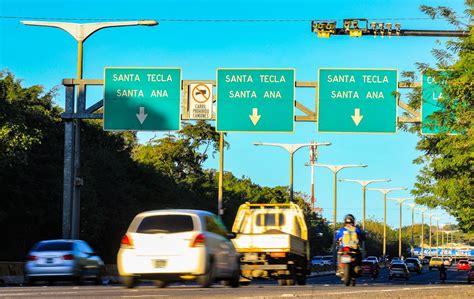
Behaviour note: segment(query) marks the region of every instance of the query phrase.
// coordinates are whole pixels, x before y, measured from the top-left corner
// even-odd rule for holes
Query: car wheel
[[[98,269],[98,271],[94,281],[96,285],[101,285],[103,284],[102,269]]]
[[[25,276],[24,279],[24,285],[29,286],[33,286],[35,284],[35,280],[29,277]]]
[[[214,277],[214,264],[211,259],[211,261],[208,267],[207,268],[207,272],[204,274],[198,277],[196,281],[202,288],[206,288],[210,287],[213,283],[215,278]]]
[[[162,280],[156,280],[155,279],[154,284],[157,288],[165,288],[167,286],[167,282]]]
[[[233,288],[236,288],[240,286],[240,261],[238,258],[237,262],[237,266],[232,277],[232,278],[227,281],[227,285]]]
[[[137,280],[135,276],[122,276],[121,278],[124,285],[128,288],[134,288],[136,286]]]
[[[285,280],[287,279],[278,279],[278,285],[281,286],[285,286],[287,281]]]

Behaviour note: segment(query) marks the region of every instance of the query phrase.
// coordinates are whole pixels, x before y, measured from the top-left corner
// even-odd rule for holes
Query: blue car
[[[93,279],[97,285],[102,283],[102,276],[105,266],[101,259],[84,240],[48,240],[46,241],[41,241],[34,245],[26,257],[25,268],[25,283],[31,285],[36,282],[43,281],[50,282],[60,280],[74,281],[80,285],[87,279]]]

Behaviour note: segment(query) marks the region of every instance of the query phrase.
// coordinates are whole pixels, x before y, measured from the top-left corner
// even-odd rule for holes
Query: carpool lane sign
[[[120,67],[107,67],[104,71],[104,130],[115,130],[120,131],[124,130],[141,131],[159,131],[180,130],[180,125],[181,75],[181,68],[152,68]]]
[[[318,107],[318,132],[325,132],[352,133],[396,133],[397,127],[397,99],[394,93],[397,92],[398,85],[397,70],[393,69],[319,69]]]
[[[236,131],[241,132],[292,132],[294,127],[295,74],[295,69],[289,69],[273,68],[271,69],[217,69],[217,131],[224,132]]]

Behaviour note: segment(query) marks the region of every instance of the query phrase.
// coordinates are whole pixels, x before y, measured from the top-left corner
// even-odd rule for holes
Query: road
[[[146,282],[134,289],[127,289],[121,286],[95,286],[91,285],[77,286],[65,283],[57,283],[51,286],[13,287],[0,288],[0,298],[133,298],[252,298],[343,298],[414,298],[474,298],[474,285],[467,285],[466,272],[459,272],[451,268],[448,274],[448,279],[444,285],[439,283],[438,271],[425,271],[421,274],[412,274],[409,281],[401,280],[388,280],[387,270],[382,270],[380,277],[375,280],[369,277],[359,277],[357,287],[345,287],[335,275],[311,278],[306,286],[279,286],[271,281],[264,281],[254,282],[249,285],[234,289],[215,284],[212,288],[204,289],[192,284],[173,284],[163,289],[157,289]]]

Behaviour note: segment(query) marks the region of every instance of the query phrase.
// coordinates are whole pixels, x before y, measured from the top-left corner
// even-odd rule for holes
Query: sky
[[[295,68],[297,81],[318,81],[318,68],[391,68],[400,71],[416,71],[416,62],[435,63],[430,51],[447,38],[415,37],[386,38],[335,36],[328,39],[318,39],[310,29],[312,20],[336,20],[341,28],[343,18],[366,18],[374,21],[399,22],[402,29],[455,29],[444,21],[428,19],[419,9],[419,5],[446,6],[446,1],[423,0],[325,1],[189,1],[176,1],[72,0],[68,1],[0,0],[0,69],[8,69],[23,81],[23,86],[42,85],[47,90],[55,87],[59,88],[55,102],[64,108],[64,88],[60,85],[62,78],[76,78],[77,46],[75,40],[62,30],[21,25],[20,20],[68,21],[76,23],[122,20],[156,19],[161,23],[156,27],[129,27],[104,29],[93,34],[84,44],[84,79],[103,79],[104,67],[120,66],[139,67],[182,67],[182,78],[189,80],[216,80],[216,68]],[[238,177],[246,176],[261,186],[289,185],[289,154],[282,149],[274,147],[255,147],[254,142],[290,143],[331,142],[332,146],[320,147],[318,163],[327,164],[368,164],[367,168],[343,169],[337,178],[358,179],[391,179],[390,183],[374,183],[369,187],[378,188],[407,187],[408,191],[395,191],[387,197],[410,197],[420,166],[413,164],[413,160],[423,154],[415,149],[418,139],[416,135],[403,132],[395,134],[344,134],[318,133],[314,122],[297,122],[293,133],[229,133],[225,139],[231,146],[225,153],[225,171],[230,171]],[[338,221],[347,213],[353,213],[359,221],[362,214],[362,191],[358,184],[340,182],[338,186]],[[333,219],[333,188],[332,173],[324,168],[315,168],[316,206],[323,208],[323,216]],[[309,154],[307,149],[302,149],[295,154],[294,167],[294,191],[310,193],[311,168],[307,166]],[[383,197],[379,192],[367,191],[367,217],[383,220]],[[296,90],[296,100],[314,109],[315,89]],[[399,206],[393,201],[388,201],[387,223],[398,228]],[[292,22],[180,22],[176,20],[296,20]],[[90,87],[87,94],[88,107],[102,98],[102,87]],[[461,14],[464,9],[463,1],[449,1],[449,6]],[[410,207],[403,207],[403,225],[411,224]],[[218,168],[218,154],[206,162],[205,168]],[[141,143],[149,140],[156,133],[138,133]],[[452,223],[454,218],[447,216],[439,223]],[[421,221],[418,213],[415,221]]]

